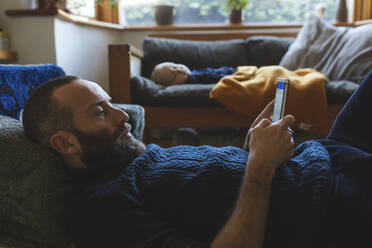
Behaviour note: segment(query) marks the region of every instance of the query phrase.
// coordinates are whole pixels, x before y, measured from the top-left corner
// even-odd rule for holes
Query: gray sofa
[[[220,104],[213,99],[209,98],[209,93],[216,84],[190,84],[166,86],[157,84],[149,79],[154,66],[160,63],[168,61],[185,64],[191,69],[200,69],[208,67],[217,68],[223,66],[228,66],[235,67],[243,65],[254,65],[258,67],[270,65],[278,65],[292,43],[296,40],[292,38],[265,36],[253,36],[243,40],[235,40],[212,42],[181,41],[179,40],[155,38],[147,38],[143,41],[142,48],[144,55],[142,62],[142,70],[141,75],[134,76],[131,80],[131,94],[133,103],[145,106],[177,106],[181,107],[198,106],[216,106]],[[332,80],[326,84],[327,104],[343,104],[358,86],[363,76],[352,77],[338,80]]]
[[[69,224],[70,218],[71,200],[74,189],[60,157],[52,150],[32,143],[25,138],[21,122],[12,118],[0,115],[0,247],[28,248],[45,247],[73,247]],[[134,136],[142,140],[144,125],[144,110],[140,105],[115,105],[129,114]]]
[[[215,84],[191,84],[167,86],[158,85],[149,79],[155,65],[167,61],[184,64],[191,69],[202,69],[208,67],[217,68],[223,66],[236,67],[246,65],[254,65],[258,67],[273,65],[279,65],[291,70],[295,70],[299,68],[312,68],[324,73],[331,81],[325,85],[328,104],[344,104],[364,77],[372,68],[372,24],[354,27],[336,27],[316,17],[312,17],[306,22],[296,38],[292,38],[268,36],[253,36],[243,39],[220,41],[197,41],[156,38],[145,38],[142,44],[143,57],[141,67],[141,75],[135,75],[131,80],[131,90],[132,102],[144,106],[176,106],[180,107],[220,105],[220,104],[207,96]]]
[[[110,93],[116,103],[131,103],[138,104],[144,107],[146,112],[146,131],[155,128],[174,128],[185,127],[204,128],[249,127],[252,121],[251,117],[230,111],[220,103],[210,98],[209,93],[215,85],[206,83],[165,86],[156,84],[150,78],[151,72],[155,65],[166,61],[184,64],[191,69],[202,69],[208,67],[214,67],[228,66],[232,67],[248,65],[262,66],[279,65],[291,70],[303,68],[312,68],[324,73],[330,80],[325,86],[327,97],[327,120],[329,128],[346,101],[356,89],[363,78],[372,68],[372,25],[340,27],[325,22],[317,18],[312,18],[305,23],[299,33],[293,32],[283,34],[264,32],[259,36],[245,30],[232,33],[179,33],[152,33],[142,41],[142,50],[136,48],[129,44],[115,44],[109,45],[109,63]],[[147,139],[151,142],[151,132],[147,132]],[[280,35],[287,35],[293,38],[285,38]],[[237,38],[231,41],[231,37]]]

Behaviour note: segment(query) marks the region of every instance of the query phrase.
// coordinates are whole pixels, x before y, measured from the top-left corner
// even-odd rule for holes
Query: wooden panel
[[[364,0],[363,13],[363,20],[372,18],[372,6],[371,2],[372,2],[371,0]]]
[[[109,81],[110,87],[109,91],[112,98],[112,102],[117,103],[122,103],[129,104],[131,103],[130,90],[130,45],[126,44],[119,45],[109,45]]]
[[[136,47],[130,44],[129,45],[129,50],[131,54],[141,59],[143,59],[144,55],[142,51]]]
[[[265,35],[283,37],[296,37],[298,32],[299,31],[285,32],[274,31],[268,32],[246,32],[242,31],[240,32],[231,32],[209,33],[186,32],[178,33],[150,33],[147,35],[151,37],[166,38],[170,38],[184,40],[197,40],[201,41],[220,40],[242,39],[246,39],[248,37],[256,35]]]
[[[354,0],[354,12],[353,21],[356,21],[370,19],[372,18],[372,1],[370,0]]]
[[[279,24],[269,23],[254,23],[232,24],[225,24],[221,23],[209,24],[185,24],[163,25],[156,25],[150,26],[146,25],[129,26],[125,27],[125,30],[136,31],[215,31],[236,30],[240,30],[244,31],[249,30],[272,30],[295,29],[299,29],[302,27],[302,23],[283,23]]]
[[[60,9],[58,11],[58,17],[67,21],[78,24],[93,26],[97,27],[110,29],[113,30],[123,30],[123,26],[118,24],[111,23],[102,21],[93,20],[88,17],[81,16],[72,14],[70,14]]]
[[[145,107],[146,118],[146,124],[145,126],[153,128],[162,127],[172,128],[175,127],[239,127],[249,127],[253,120],[250,119],[243,115],[236,114],[221,107],[192,107],[188,108],[178,107]]]

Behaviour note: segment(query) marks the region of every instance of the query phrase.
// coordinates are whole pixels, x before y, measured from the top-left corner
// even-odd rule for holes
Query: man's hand
[[[251,126],[247,133],[243,147],[243,149],[248,151],[249,149],[249,142],[252,129],[258,125],[261,121],[262,119],[266,119],[271,120],[271,119],[273,112],[274,107],[275,99],[273,99],[258,116],[254,121]]]
[[[289,115],[285,116],[279,121],[272,123],[271,118],[273,103],[272,101],[259,116],[250,131],[251,137],[249,143],[250,152],[243,182],[237,203],[232,214],[223,228],[214,239],[211,246],[212,248],[241,247],[262,248],[264,240],[269,202],[271,180],[277,167],[293,156],[293,146],[292,131],[287,127],[295,121],[293,116]]]
[[[294,144],[292,135],[293,133],[289,127],[295,120],[294,116],[288,115],[273,124],[268,118],[263,118],[256,126],[251,129],[251,135],[249,143],[249,148],[250,152],[247,165],[254,165],[249,168],[248,166],[247,170],[251,175],[254,174],[256,179],[264,183],[270,183],[277,167],[285,162],[293,156],[293,152]]]

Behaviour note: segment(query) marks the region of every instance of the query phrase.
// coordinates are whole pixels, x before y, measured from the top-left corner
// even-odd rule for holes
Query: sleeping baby
[[[178,64],[171,62],[164,62],[155,66],[152,72],[151,76],[151,80],[158,84],[169,86],[170,85],[175,85],[188,83],[205,84],[213,84],[218,82],[221,78],[225,76],[230,75],[236,72],[235,68],[225,66],[217,68],[207,68],[198,70],[194,70],[190,71],[188,67],[182,64]]]

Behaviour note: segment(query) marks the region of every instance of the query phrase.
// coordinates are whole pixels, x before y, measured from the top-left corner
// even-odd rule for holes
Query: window
[[[176,7],[175,24],[195,24],[224,23],[228,23],[229,10],[226,4],[226,0],[67,0],[67,7],[72,13],[90,17],[94,17],[95,13],[94,6],[95,2],[120,2],[120,18],[122,23],[128,25],[155,25],[154,14],[154,6],[158,4],[163,4],[172,5]],[[280,23],[303,22],[308,14],[317,13],[318,6],[323,5],[326,9],[324,19],[328,21],[335,21],[337,5],[338,1],[332,0],[250,0],[248,6],[243,12],[245,23]]]
[[[274,23],[303,22],[308,14],[317,12],[317,7],[322,3],[326,8],[324,19],[328,21],[334,21],[336,17],[337,1],[333,0],[250,0],[249,4],[243,13],[245,23],[263,22]],[[162,3],[172,5],[176,7],[175,24],[197,24],[220,23],[227,23],[229,12],[225,0],[169,0]],[[122,2],[126,25],[155,25],[153,10],[153,6],[160,3],[156,0],[124,0]]]
[[[95,0],[67,0],[67,4],[66,7],[73,13],[79,15],[93,18],[95,15],[95,10],[94,8]]]

